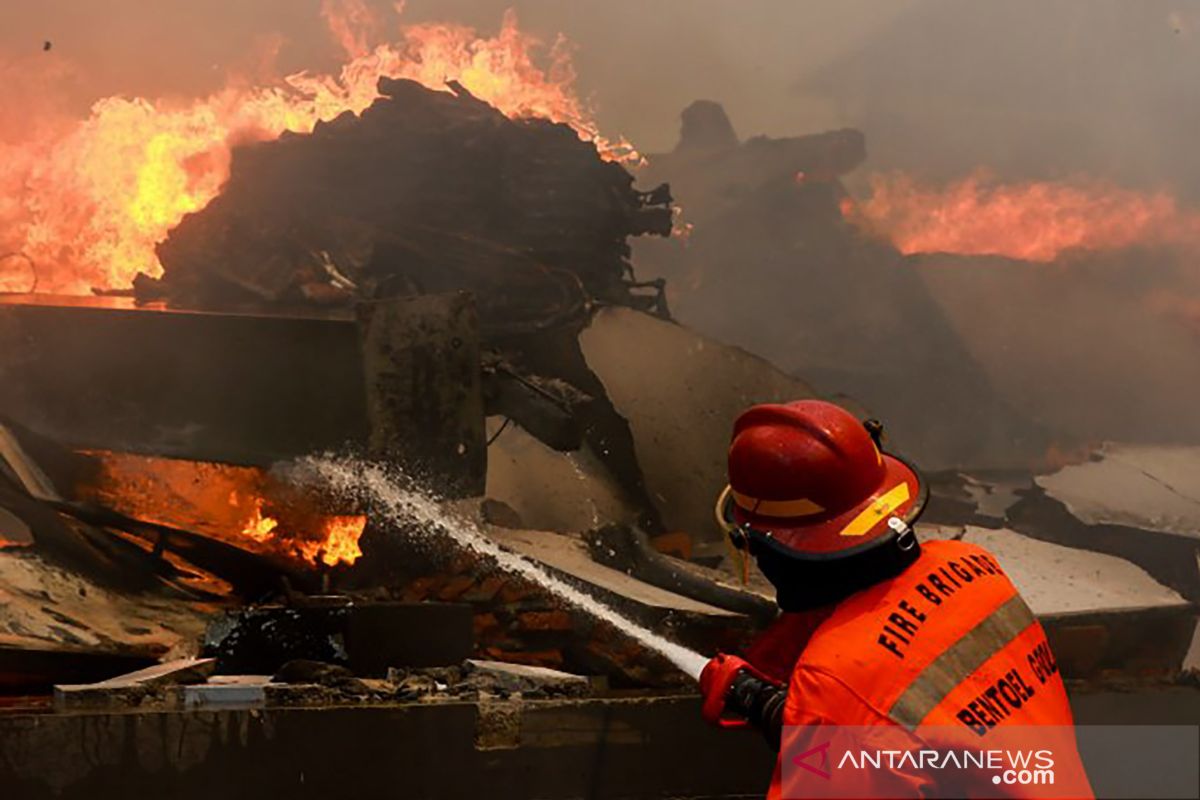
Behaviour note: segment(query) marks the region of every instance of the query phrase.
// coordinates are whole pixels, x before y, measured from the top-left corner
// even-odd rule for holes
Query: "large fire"
[[[153,249],[186,214],[202,208],[217,195],[228,176],[231,150],[237,143],[272,139],[287,131],[304,132],[344,112],[361,112],[377,98],[376,85],[381,76],[412,79],[439,90],[450,78],[512,117],[537,116],[568,124],[612,159],[636,158],[629,145],[601,138],[589,109],[574,92],[575,76],[564,39],[547,47],[519,29],[514,13],[506,13],[498,33],[490,38],[459,24],[422,24],[402,26],[397,42],[379,42],[379,19],[359,0],[324,0],[323,15],[348,56],[338,75],[299,73],[280,78],[271,85],[247,86],[235,82],[211,96],[180,104],[142,98],[110,97],[95,103],[88,119],[27,126],[31,132],[18,141],[4,141],[0,130],[0,291],[79,293],[128,287],[137,273],[162,274]]]
[[[1137,245],[1197,248],[1200,244],[1200,213],[1181,209],[1174,198],[1166,192],[1140,192],[1097,181],[1001,183],[983,171],[943,187],[930,187],[900,172],[871,176],[871,196],[861,203],[842,206],[847,218],[886,236],[905,254],[941,252],[968,255],[995,255],[1037,262],[1050,262],[1070,250],[1112,250]]]

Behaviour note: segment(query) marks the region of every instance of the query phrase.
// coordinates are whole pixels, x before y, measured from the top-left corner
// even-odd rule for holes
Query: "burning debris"
[[[80,497],[131,517],[176,528],[200,532],[239,547],[266,552],[312,564],[332,567],[340,563],[353,564],[362,554],[358,544],[368,520],[361,514],[326,514],[317,509],[313,497],[296,492],[260,468],[107,452],[91,452],[84,454],[97,460],[95,477],[79,487]]]
[[[86,120],[62,120],[53,115],[22,120],[34,134],[27,140],[0,142],[0,188],[7,202],[0,213],[0,290],[83,294],[95,290],[125,290],[140,271],[155,277],[162,273],[153,249],[188,214],[202,209],[220,193],[229,176],[232,149],[239,143],[272,141],[286,132],[305,133],[345,112],[359,113],[376,101],[379,78],[415,81],[442,90],[447,76],[454,76],[476,96],[515,119],[542,118],[567,124],[612,159],[637,159],[629,145],[601,137],[587,106],[576,97],[566,43],[547,48],[519,28],[514,13],[506,14],[498,34],[489,38],[461,24],[403,25],[398,42],[382,39],[383,21],[366,14],[329,11],[348,54],[338,74],[299,73],[255,81],[234,75],[225,89],[185,104],[115,96],[98,101]]]
[[[543,120],[512,120],[453,81],[453,93],[430,90],[415,82],[383,78],[378,88],[382,97],[357,116],[349,113],[315,127],[313,132],[235,149],[228,183],[206,209],[186,217],[157,250],[165,272],[161,280],[139,279],[137,292],[142,300],[166,298],[172,305],[228,308],[246,304],[346,304],[360,299],[472,289],[485,331],[509,332],[540,327],[573,314],[590,301],[633,304],[626,236],[671,232],[670,195],[664,186],[648,194],[633,190],[633,180],[618,163],[606,162],[568,126]]]

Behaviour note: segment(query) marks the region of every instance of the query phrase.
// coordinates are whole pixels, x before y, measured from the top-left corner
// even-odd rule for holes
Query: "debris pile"
[[[668,235],[671,229],[670,193],[665,185],[643,194],[620,164],[605,161],[568,126],[541,119],[510,119],[451,80],[452,93],[431,90],[413,81],[382,78],[379,99],[359,116],[348,112],[306,134],[286,134],[276,141],[235,148],[228,185],[206,208],[185,218],[157,249],[165,274],[157,281],[143,276],[135,283],[140,299],[165,299],[176,306],[228,308],[246,304],[348,303],[357,299],[469,289],[474,292],[485,327],[507,331],[571,315],[591,299],[650,307],[655,298],[635,298],[626,237],[650,233]]]

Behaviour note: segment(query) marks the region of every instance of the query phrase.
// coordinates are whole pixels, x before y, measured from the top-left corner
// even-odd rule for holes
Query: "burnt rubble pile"
[[[235,148],[230,178],[221,195],[201,211],[188,216],[157,249],[165,273],[159,281],[141,275],[135,285],[140,299],[165,299],[177,307],[227,307],[243,304],[347,303],[361,299],[468,289],[475,293],[484,327],[509,328],[570,314],[591,299],[650,307],[656,298],[639,294],[631,276],[627,237],[650,233],[667,236],[671,229],[670,195],[666,185],[645,194],[634,189],[632,176],[619,164],[605,161],[568,126],[541,119],[510,119],[451,80],[451,92],[430,90],[413,81],[382,78],[379,99],[359,116],[348,112],[306,134],[286,134],[274,141]]]

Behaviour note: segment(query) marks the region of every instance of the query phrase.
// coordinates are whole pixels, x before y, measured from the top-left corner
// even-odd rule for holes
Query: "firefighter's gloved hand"
[[[731,689],[739,673],[745,672],[758,673],[746,661],[736,656],[720,653],[710,660],[702,672],[699,683],[703,699],[702,708],[702,716],[709,723],[724,727],[747,727],[748,721],[743,717],[730,716],[727,704]]]
[[[702,715],[710,723],[726,728],[756,728],[762,732],[770,745],[778,751],[781,739],[783,714],[788,689],[775,683],[763,673],[741,658],[719,653],[706,666],[700,675],[700,687],[703,695]]]

